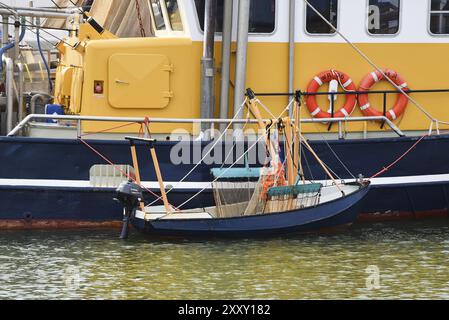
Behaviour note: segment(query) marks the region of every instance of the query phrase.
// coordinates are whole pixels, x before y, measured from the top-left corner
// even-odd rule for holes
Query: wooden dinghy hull
[[[135,217],[131,220],[134,228],[147,236],[154,237],[199,238],[245,238],[288,235],[314,233],[320,233],[352,225],[356,220],[360,212],[362,201],[368,193],[370,185],[361,186],[359,190],[335,200],[312,207],[299,210],[268,214],[218,219],[169,219],[149,220]]]

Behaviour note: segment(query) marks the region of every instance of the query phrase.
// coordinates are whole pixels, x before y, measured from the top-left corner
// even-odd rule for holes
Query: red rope
[[[402,155],[396,160],[388,166],[383,168],[383,169],[371,177],[370,180],[375,178],[383,174],[388,171],[394,166],[398,163],[404,158],[414,149],[427,137],[430,135],[425,134],[427,135],[422,136],[419,140],[415,142],[411,148],[410,148]]]
[[[110,160],[97,150],[85,141],[83,139],[79,138],[79,139],[83,144],[109,164],[113,166],[115,169],[119,171],[130,180],[131,180],[136,183],[141,187],[152,195],[158,199],[156,201],[163,199],[152,191],[136,181],[131,175],[124,171],[116,165]],[[178,209],[176,207],[170,204],[172,206],[176,209]]]
[[[138,135],[139,137],[143,137],[144,134],[144,130],[143,125],[141,122],[140,127]]]
[[[88,136],[91,135],[103,133],[108,132],[113,130],[122,128],[137,124],[139,123],[137,123],[131,122],[133,123],[129,123],[121,125],[114,127],[109,128],[104,130],[99,131],[86,134],[83,134],[82,137]]]

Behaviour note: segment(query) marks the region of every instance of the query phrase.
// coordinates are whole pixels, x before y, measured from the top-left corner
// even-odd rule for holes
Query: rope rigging
[[[259,142],[266,138],[263,134],[248,148],[248,150],[241,155],[234,163],[223,171],[219,176],[214,179],[211,183],[212,184],[216,182],[221,179],[224,175],[238,163],[253,149],[257,146]],[[194,195],[179,206],[180,210],[182,208],[193,200],[204,192],[208,187],[205,187],[199,191]],[[281,113],[278,118],[280,118],[284,113],[288,111],[290,107],[293,102],[293,99],[289,104]],[[275,123],[273,122],[270,127],[270,130],[274,125]],[[208,151],[210,152],[212,149]],[[246,104],[246,99],[245,102]]]

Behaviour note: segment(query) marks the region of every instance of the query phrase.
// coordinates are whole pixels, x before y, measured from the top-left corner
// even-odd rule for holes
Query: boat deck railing
[[[8,133],[8,137],[12,137],[17,135],[27,126],[32,122],[38,120],[54,120],[71,121],[76,122],[77,134],[78,137],[82,137],[82,124],[84,121],[93,122],[115,122],[143,124],[148,123],[148,118],[140,117],[117,117],[95,116],[63,115],[55,115],[31,114],[22,120],[13,130]],[[338,135],[340,139],[344,139],[343,123],[349,122],[382,121],[391,128],[391,130],[401,137],[406,136],[394,123],[384,116],[376,116],[374,117],[354,117],[313,119],[315,118],[301,119],[301,123],[307,124],[314,123],[325,123],[338,124]],[[258,124],[257,120],[251,119],[198,119],[194,118],[189,119],[185,118],[151,118],[151,123],[180,124],[228,124],[232,123],[239,124],[251,123],[252,124]],[[264,120],[269,123],[272,119],[268,119]]]
[[[299,102],[302,96],[308,97],[309,96],[329,96],[330,104],[330,114],[333,119],[335,112],[335,97],[343,95],[343,96],[352,95],[383,95],[382,114],[385,118],[388,112],[387,103],[388,96],[394,94],[402,94],[402,92],[398,90],[358,90],[354,91],[348,90],[350,91],[346,91],[314,92],[309,92],[297,91],[293,93],[266,92],[262,92],[254,93],[255,96],[279,97],[283,96],[290,97],[295,97]],[[445,88],[441,89],[408,89],[402,91],[408,94],[419,94],[428,93],[432,94],[439,93],[449,93],[449,89]],[[386,121],[382,121],[380,127],[382,130],[387,123]],[[333,123],[329,122],[328,132],[332,129]]]

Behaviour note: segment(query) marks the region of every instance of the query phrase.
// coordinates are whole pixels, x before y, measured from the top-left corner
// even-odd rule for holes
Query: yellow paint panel
[[[64,96],[70,96],[71,94],[72,81],[73,73],[73,69],[75,68],[69,67],[63,67],[62,72],[62,76],[63,80],[61,84],[61,94]]]
[[[171,94],[169,81],[171,68],[167,56],[155,54],[113,54],[109,59],[109,92],[108,97],[110,105],[115,108],[122,109],[161,109],[166,107],[170,101]]]
[[[74,77],[73,76],[74,81],[73,82],[71,91],[72,93],[72,98],[70,107],[71,111],[75,113],[79,113],[81,111],[82,97],[83,81],[84,73],[83,69],[79,68],[76,68],[73,73]]]

